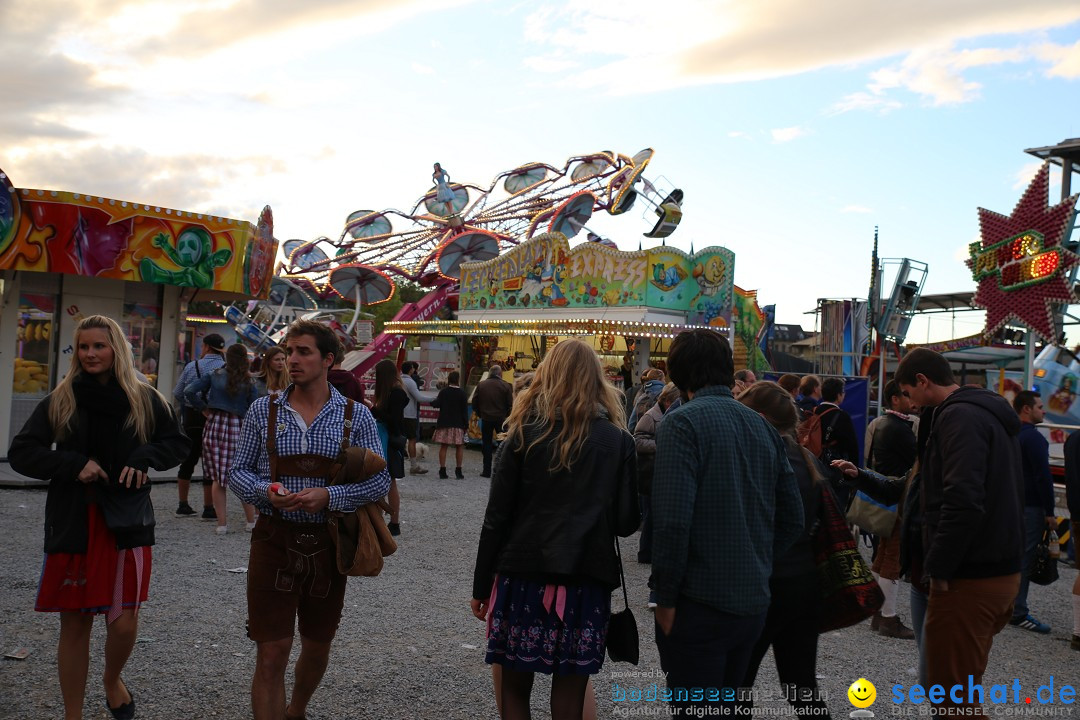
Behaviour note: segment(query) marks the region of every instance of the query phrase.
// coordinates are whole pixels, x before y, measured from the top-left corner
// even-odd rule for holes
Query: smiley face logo
[[[855,708],[866,708],[873,704],[876,699],[876,689],[874,685],[864,678],[860,678],[849,687],[847,695],[850,702]]]

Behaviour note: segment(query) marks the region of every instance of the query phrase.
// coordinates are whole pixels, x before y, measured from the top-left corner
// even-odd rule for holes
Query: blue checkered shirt
[[[652,500],[653,530],[652,573],[660,607],[673,607],[681,595],[726,613],[745,617],[766,611],[770,601],[769,581],[773,559],[795,542],[803,528],[803,506],[797,483],[780,435],[758,413],[736,401],[728,387],[710,385],[695,392],[693,399],[674,410],[669,410],[657,431]]]
[[[266,444],[270,396],[255,399],[244,420],[236,453],[229,474],[229,487],[239,499],[269,513],[274,511],[267,494],[270,483],[270,464]],[[336,458],[340,450],[347,399],[331,386],[329,400],[304,432],[288,402],[293,385],[277,396],[277,451],[280,456],[310,453]],[[384,497],[390,486],[390,478],[385,469],[362,482],[328,487],[330,501],[327,510],[348,512],[363,504]],[[381,457],[383,453],[375,421],[367,407],[355,402],[350,444],[370,449]],[[323,487],[325,483],[321,479],[282,475],[277,479],[292,493],[308,487]],[[284,519],[296,522],[325,522],[326,510],[313,514],[302,511],[281,513]]]
[[[187,406],[184,395],[187,385],[197,380],[200,375],[204,376],[225,365],[224,357],[218,352],[211,352],[207,356],[195,361],[189,362],[184,368],[173,390],[173,395],[181,408]],[[198,373],[196,369],[196,363],[198,363]]]

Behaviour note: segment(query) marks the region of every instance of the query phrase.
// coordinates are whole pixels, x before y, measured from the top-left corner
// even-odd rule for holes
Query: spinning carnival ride
[[[352,321],[340,333],[348,348],[361,306],[387,301],[394,293],[392,274],[432,289],[422,300],[403,306],[393,320],[425,320],[437,314],[457,288],[461,263],[493,259],[503,250],[540,233],[556,231],[571,239],[583,230],[595,212],[625,215],[640,197],[656,220],[644,237],[666,238],[680,225],[683,193],[659,177],[652,182],[643,176],[652,159],[653,149],[645,149],[630,157],[608,151],[570,157],[561,168],[541,163],[529,163],[497,175],[487,187],[452,182],[437,162],[432,177],[435,184],[410,210],[359,210],[350,214],[337,242],[324,237],[312,241],[288,240],[282,245],[287,260],[279,270],[268,301],[229,307],[227,317],[243,338],[256,347],[270,345],[285,324],[299,314],[319,315],[317,301],[335,294],[355,304]],[[381,334],[363,349],[360,361],[351,368],[359,377],[401,342],[402,336]],[[612,244],[589,231],[589,240]]]

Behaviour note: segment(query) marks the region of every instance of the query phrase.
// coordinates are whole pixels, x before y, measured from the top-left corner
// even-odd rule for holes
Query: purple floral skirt
[[[554,585],[497,574],[493,588],[488,618],[486,663],[498,663],[511,670],[549,674],[597,674],[603,665],[611,592],[598,584]]]

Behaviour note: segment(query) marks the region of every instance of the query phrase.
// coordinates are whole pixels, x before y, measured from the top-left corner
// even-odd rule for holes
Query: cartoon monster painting
[[[713,255],[703,265],[699,264],[693,269],[693,275],[699,287],[699,293],[690,301],[691,308],[701,296],[714,296],[723,286],[727,266],[719,255]]]
[[[170,270],[160,267],[154,260],[144,257],[139,265],[143,281],[154,283],[203,288],[211,288],[214,283],[214,269],[227,265],[232,255],[232,249],[223,249],[213,252],[212,237],[203,227],[193,226],[185,229],[178,235],[175,248],[171,245],[169,236],[161,232],[153,238],[152,244],[161,249],[170,260],[180,267],[176,270]]]

